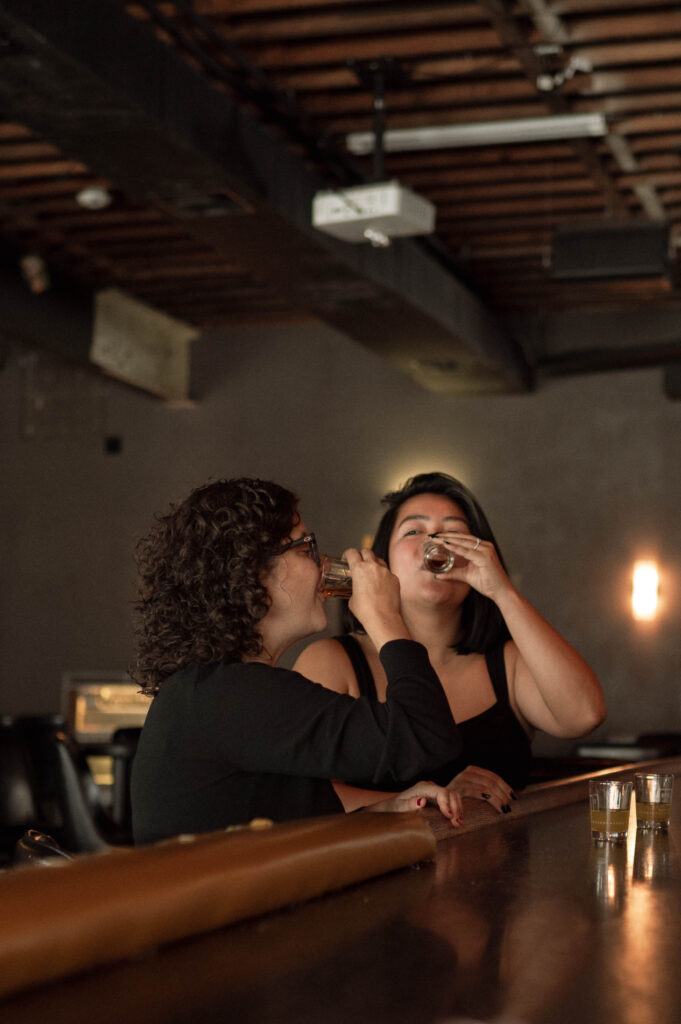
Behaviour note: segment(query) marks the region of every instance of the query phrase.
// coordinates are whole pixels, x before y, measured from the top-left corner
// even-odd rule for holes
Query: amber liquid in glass
[[[636,815],[638,827],[658,827],[669,824],[671,804],[658,802],[654,803],[649,803],[636,800]]]
[[[446,572],[453,568],[455,563],[455,554],[442,544],[433,541],[424,547],[424,564],[427,569],[434,574],[438,574]]]
[[[592,833],[597,833],[601,834],[606,833],[610,834],[615,833],[626,833],[628,828],[629,813],[629,809],[596,809],[592,808],[590,812],[591,817],[590,820]]]
[[[350,570],[348,564],[342,560],[326,557],[322,561],[323,584],[324,595],[328,598],[338,598],[349,599],[352,594],[352,583]]]

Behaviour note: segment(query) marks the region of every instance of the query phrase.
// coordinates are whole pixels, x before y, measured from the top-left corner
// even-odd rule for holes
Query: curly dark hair
[[[270,606],[269,595],[261,580],[299,520],[296,495],[274,483],[251,478],[212,481],[194,490],[180,505],[171,505],[169,513],[157,516],[155,526],[136,546],[135,552],[139,576],[136,606],[136,657],[130,673],[148,696],[157,693],[164,679],[188,664],[206,664],[223,660],[234,661],[261,653],[262,645],[258,625]]]
[[[372,546],[374,553],[388,563],[389,544],[400,507],[410,498],[423,494],[443,495],[458,505],[464,513],[473,534],[494,544],[502,566],[507,568],[486,516],[479,503],[472,493],[463,483],[447,474],[439,472],[430,472],[416,475],[408,480],[400,489],[386,494],[381,503],[388,506],[379,523]],[[472,589],[463,603],[460,633],[452,647],[460,654],[483,653],[511,638],[507,626],[496,604],[490,599]],[[361,629],[361,625],[354,620],[353,627]]]

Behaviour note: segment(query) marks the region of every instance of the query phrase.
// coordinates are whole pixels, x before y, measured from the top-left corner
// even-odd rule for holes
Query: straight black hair
[[[458,505],[464,513],[472,534],[494,544],[501,563],[506,571],[506,566],[484,511],[475,497],[463,483],[445,473],[431,472],[413,476],[398,490],[387,493],[381,500],[387,507],[379,523],[372,547],[375,554],[389,563],[389,545],[400,507],[410,498],[423,494],[443,495]],[[484,653],[510,639],[510,634],[496,603],[472,588],[463,603],[460,634],[452,646],[459,654]],[[361,626],[353,616],[353,628],[361,631]]]

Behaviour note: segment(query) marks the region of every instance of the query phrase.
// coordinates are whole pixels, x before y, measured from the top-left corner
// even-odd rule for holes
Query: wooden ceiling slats
[[[12,140],[0,143],[0,162],[24,162],[49,157],[58,156],[59,152],[56,147],[47,142],[35,140],[25,141]]]
[[[519,168],[525,166],[548,166],[572,159],[575,154],[570,142],[509,144],[502,147],[478,147],[467,149],[446,149],[416,152],[390,153],[386,154],[386,160],[390,167],[400,171],[408,171],[421,168],[450,167],[453,171],[491,164]]]
[[[105,254],[110,261],[121,268],[121,272],[126,272],[128,268],[136,266],[155,266],[164,260],[169,248],[159,241],[146,243],[141,245],[128,242],[110,243],[93,246],[71,238],[71,245],[78,246],[84,251]],[[188,264],[192,262],[194,255],[192,244],[189,240],[185,243],[174,242],[172,247],[177,259],[186,256]],[[213,253],[202,253],[204,259],[215,258]]]
[[[240,48],[277,41],[284,37],[289,41],[296,42],[312,38],[317,42],[338,36],[347,37],[362,34],[381,34],[413,32],[417,30],[441,30],[466,24],[480,22],[480,7],[474,3],[462,4],[420,3],[410,10],[403,5],[386,5],[380,9],[374,8],[358,9],[350,12],[339,7],[332,9],[309,6],[301,13],[284,17],[271,16],[266,19],[227,18],[222,24],[231,41]]]
[[[550,181],[512,184],[481,183],[477,185],[470,183],[464,188],[451,187],[428,190],[424,193],[433,201],[444,206],[448,203],[467,202],[474,199],[493,199],[498,197],[518,200],[522,202],[542,196],[550,198],[567,195],[582,195],[596,192],[596,187],[584,179],[578,180],[568,179],[555,182]]]
[[[621,126],[628,113],[635,114],[643,110],[650,125],[644,130],[653,131],[659,130],[659,125],[666,127],[663,119],[668,110],[681,110],[681,89],[672,92],[641,94],[627,94],[619,96],[606,96],[593,99],[577,97],[572,102],[573,113],[582,113],[601,112],[609,117],[613,131],[622,130]],[[643,119],[639,122],[643,125]]]
[[[681,102],[678,110],[671,112],[661,112],[657,109],[642,115],[622,116],[612,126],[613,133],[625,135],[627,137],[648,134],[653,135],[666,132],[681,132]],[[681,143],[681,139],[677,139],[677,145]],[[655,142],[654,138],[650,141]]]
[[[681,169],[681,153],[653,153],[652,155],[646,156],[639,156],[637,160],[638,167],[641,172],[650,173],[650,172]]]
[[[529,246],[509,246],[497,249],[473,249],[470,255],[470,262],[477,267],[489,265],[494,268],[496,272],[500,271],[504,273],[509,269],[505,265],[509,259],[514,261],[514,266],[523,268],[521,272],[525,273],[526,261],[531,261],[533,272],[536,272],[536,268],[542,266],[542,260],[548,257],[551,251],[551,245],[548,241],[545,245]]]
[[[87,210],[78,205],[75,200],[64,199],[48,201],[43,200],[30,205],[32,213],[47,223],[54,224],[62,230],[68,230],[85,224],[89,227],[104,226],[120,224],[162,223],[162,215],[156,210],[140,208],[125,208],[114,205],[101,211]]]
[[[520,182],[545,184],[549,188],[557,180],[584,178],[584,168],[576,160],[563,161],[559,164],[516,166],[509,164],[494,164],[477,167],[459,168],[456,174],[456,184],[472,183],[477,184],[483,182],[493,184],[516,183]],[[439,186],[448,187],[452,181],[452,174],[445,168],[440,168],[406,173],[402,173],[400,180],[419,190],[429,190],[428,195],[432,198]]]
[[[0,181],[27,180],[42,178],[61,177],[68,175],[75,175],[87,173],[87,167],[78,161],[72,160],[51,160],[46,162],[33,161],[29,163],[10,161],[0,165]]]
[[[631,68],[614,71],[598,71],[567,83],[564,91],[568,93],[574,92],[586,96],[592,96],[640,90],[657,90],[662,78],[667,88],[678,87],[681,83],[681,65],[677,62],[661,64],[654,68]]]
[[[573,226],[578,222],[574,210],[552,207],[540,206],[526,211],[516,208],[505,214],[496,216],[487,220],[477,210],[470,216],[466,205],[456,212],[456,218],[443,216],[439,232],[448,241],[452,238],[464,238],[469,240],[471,246],[477,244],[478,239],[487,237],[490,232],[511,232],[520,230],[544,232],[548,230],[552,232],[562,226]],[[594,215],[592,210],[586,210],[582,222],[593,224],[601,223],[599,217]]]
[[[175,240],[181,241],[186,236],[182,229],[176,224],[168,223],[143,224],[129,223],[121,225],[90,225],[86,223],[73,227],[69,232],[69,236],[94,245],[105,244],[110,241],[149,240],[163,239],[165,245]]]
[[[681,34],[681,11],[675,5],[666,10],[659,9],[650,13],[638,12],[631,14],[596,14],[592,17],[577,17],[566,20],[572,44],[595,41],[608,41],[665,37]]]
[[[260,48],[244,47],[245,54],[267,73],[274,73],[281,68],[335,64],[344,64],[350,58],[358,61],[375,59],[387,56],[411,60],[426,56],[446,56],[453,53],[470,52],[494,52],[499,50],[499,39],[491,28],[483,26],[473,29],[439,32],[411,33],[403,36],[396,33],[388,37],[355,38],[351,35],[335,41],[316,44],[306,42],[289,44],[285,42]]]
[[[514,230],[496,231],[488,226],[486,230],[479,231],[476,235],[474,245],[468,245],[468,235],[459,235],[453,234],[449,236],[449,243],[458,250],[467,245],[467,251],[474,253],[479,248],[488,248],[502,251],[515,246],[524,247],[542,248],[551,243],[553,236],[553,231],[550,226],[546,225],[533,231],[529,230]]]
[[[503,216],[515,212],[520,216],[533,212],[577,212],[594,211],[605,212],[602,198],[597,195],[588,196],[580,195],[570,196],[529,198],[523,197],[515,201],[500,201],[494,202],[486,201],[480,204],[466,200],[459,203],[467,218],[474,216],[486,219],[499,215]],[[440,205],[442,220],[449,216],[456,216],[458,204],[446,201]]]
[[[211,250],[206,248],[198,249],[195,243],[193,250],[191,239],[182,245],[174,244],[171,249],[160,250],[154,257],[153,264],[149,264],[148,253],[140,254],[136,257],[132,256],[125,259],[125,266],[135,274],[139,272],[150,278],[154,275],[168,272],[171,277],[185,271],[192,277],[202,268],[206,272],[211,268],[218,268],[221,274],[237,275],[252,274],[240,266],[220,258]]]
[[[343,6],[348,9],[366,6],[366,0],[343,0],[341,5],[338,0],[308,0],[307,4],[298,0],[193,0],[193,4],[197,12],[204,15],[226,16],[241,13],[245,16],[274,12],[296,11],[307,6],[311,6],[323,8]],[[373,7],[388,6],[394,4],[394,0],[371,0]]]
[[[620,186],[632,189],[641,184],[649,184],[662,189],[669,188],[677,185],[681,185],[681,160],[680,165],[677,171],[661,172],[656,172],[646,171],[633,174],[624,174],[620,177],[619,182]]]
[[[12,200],[32,199],[37,196],[54,195],[62,195],[67,194],[73,196],[83,187],[95,185],[101,185],[105,187],[109,184],[88,174],[84,174],[81,179],[76,180],[72,178],[64,179],[33,180],[17,185],[1,185],[0,190],[0,199],[5,201]]]
[[[161,264],[157,263],[152,267],[143,267],[127,266],[125,272],[128,279],[132,281],[149,283],[155,281],[167,284],[168,289],[175,287],[175,282],[181,278],[192,279],[199,278],[201,287],[207,287],[211,278],[225,281],[227,277],[233,283],[233,272],[235,268],[231,268],[228,264],[217,264],[203,261],[195,265],[185,262],[173,265],[166,261]]]
[[[557,15],[561,16],[590,13],[595,12],[599,13],[611,11],[621,12],[630,8],[641,9],[640,7],[655,8],[664,13],[665,8],[678,6],[677,0],[551,0],[550,7]],[[528,0],[518,0],[523,5],[528,4]],[[224,3],[230,0],[223,0]]]
[[[415,86],[444,79],[474,80],[481,75],[492,77],[504,76],[518,71],[517,59],[505,57],[498,53],[489,55],[481,54],[474,56],[465,53],[443,57],[410,59],[401,61],[401,66]],[[300,93],[352,88],[357,86],[357,76],[344,62],[329,69],[317,66],[289,71],[285,69],[274,69],[272,77],[280,89],[289,89]],[[392,102],[393,91],[388,90],[388,102]]]
[[[137,287],[149,295],[153,294],[157,295],[166,294],[177,297],[183,296],[185,301],[200,302],[203,295],[233,294],[236,298],[246,296],[258,298],[273,305],[277,300],[283,305],[282,299],[269,291],[262,281],[253,280],[248,273],[232,274],[213,272],[209,268],[202,278],[195,280],[188,278],[188,286],[184,285],[182,280],[178,277],[163,280],[151,278],[147,279],[134,277],[133,280]]]
[[[610,132],[626,141],[636,170],[625,170],[604,140],[582,143],[563,141],[385,155],[385,172],[436,202],[438,242],[466,269],[466,277],[500,309],[569,308],[576,288],[550,280],[550,258],[555,228],[563,224],[598,223],[612,216],[615,199],[621,200],[620,213],[644,216],[635,188],[647,184],[656,190],[673,230],[681,233],[681,8],[676,0],[546,0],[546,10],[556,23],[539,18],[533,0],[431,0],[409,4],[385,0],[194,0],[186,7],[167,0],[157,8],[232,70],[235,65],[220,37],[249,61],[279,90],[288,91],[318,133],[342,142],[346,133],[372,128],[372,96],[347,63],[393,57],[406,75],[404,88],[387,87],[387,129],[543,116],[553,112],[603,111],[610,117]],[[170,208],[134,205],[116,191],[111,208],[85,211],[75,203],[75,193],[86,184],[108,184],[69,154],[15,122],[0,122],[0,218],[3,235],[16,245],[33,244],[87,281],[117,283],[145,300],[201,326],[310,319],[264,281],[193,239]],[[621,282],[579,282],[579,297],[590,307],[669,300],[669,283],[636,280]],[[560,76],[572,58],[592,63],[593,71],[579,71],[550,93],[537,88],[536,69]],[[119,2],[147,30],[176,48],[178,42],[156,24],[140,3]],[[216,34],[213,42],[201,30],[195,16],[205,18]],[[560,38],[563,47],[551,53],[535,47]],[[183,59],[199,69],[198,55],[186,52]],[[355,161],[371,176],[371,157]],[[608,197],[599,191],[608,177],[614,185]],[[268,119],[251,95],[250,109]],[[230,92],[228,77],[214,86]],[[286,127],[277,126],[278,137],[286,139]]]
[[[0,120],[0,140],[21,140],[33,138],[32,132],[24,125],[14,123]]]
[[[667,135],[661,134],[629,136],[628,144],[639,166],[643,166],[644,160],[678,160],[681,156],[681,152],[678,148],[681,144],[681,140],[677,133]]]
[[[641,40],[631,39],[623,43],[615,43],[596,45],[583,44],[569,51],[572,56],[583,58],[591,63],[593,67],[600,70],[616,65],[628,68],[642,63],[647,64],[667,63],[677,60],[681,57],[681,36],[671,37],[666,34],[654,39]]]
[[[401,113],[411,111],[415,105],[436,111],[439,107],[468,106],[472,103],[505,102],[511,98],[536,98],[536,89],[527,80],[517,78],[497,79],[480,82],[458,82],[429,86],[420,86],[407,92],[397,91],[388,95],[386,104],[388,123],[398,119]],[[372,95],[357,91],[307,97],[301,101],[301,106],[308,114],[322,116],[334,114],[349,115],[356,112],[364,116],[372,112]]]

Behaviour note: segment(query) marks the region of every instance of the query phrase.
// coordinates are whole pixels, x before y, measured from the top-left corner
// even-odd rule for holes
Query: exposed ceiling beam
[[[538,362],[539,372],[549,376],[584,374],[643,368],[664,367],[677,362],[681,365],[681,339],[663,342],[648,342],[644,344],[621,347],[617,349],[597,348],[590,350],[581,349],[540,358]]]
[[[518,390],[532,386],[532,370],[521,351],[482,302],[462,284],[429,243],[402,239],[385,252],[341,243],[315,232],[310,223],[311,200],[316,190],[329,185],[275,135],[134,19],[115,0],[72,0],[66,5],[49,0],[1,0],[0,26],[15,44],[0,62],[0,97],[7,112],[57,144],[67,157],[83,161],[137,202],[164,209],[168,215],[181,220],[183,229],[225,257],[267,277],[291,302],[372,349],[423,384],[443,391]],[[201,216],[202,202],[216,195],[224,197],[225,216]]]
[[[479,0],[505,45],[515,56],[530,82],[536,84],[545,70],[538,48],[533,45],[526,30],[520,26],[515,16],[516,6],[508,0]],[[627,216],[629,212],[615,183],[601,159],[594,141],[585,139],[576,139],[571,143],[587,168],[594,183],[603,195],[611,215]],[[540,0],[525,0],[525,4],[530,10],[538,29],[543,32],[548,43],[561,45],[569,38],[558,16],[551,14],[549,7]],[[540,93],[552,114],[565,114],[573,112],[568,99],[558,90]]]

